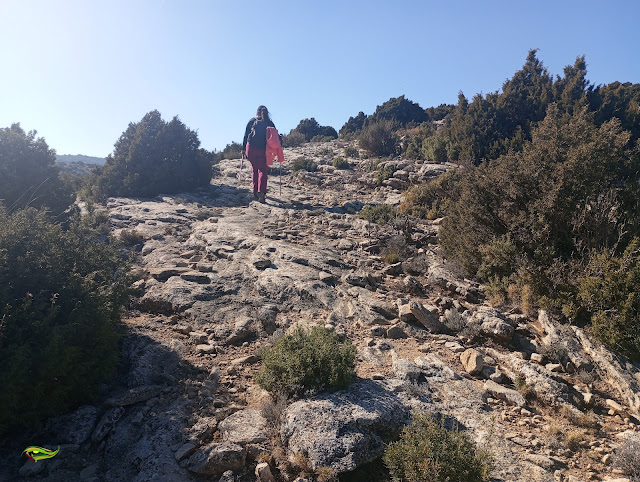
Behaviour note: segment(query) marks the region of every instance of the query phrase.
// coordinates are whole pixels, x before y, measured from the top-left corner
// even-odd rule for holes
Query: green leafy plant
[[[337,169],[345,170],[343,169],[351,169],[351,166],[349,162],[343,157],[334,157],[332,165]]]
[[[301,157],[294,159],[291,165],[291,170],[294,172],[301,171],[314,172],[318,169],[317,163],[312,160],[305,157]]]
[[[349,340],[341,342],[336,333],[323,327],[314,327],[308,333],[298,326],[293,333],[284,336],[261,354],[263,365],[261,369],[256,375],[256,381],[264,389],[272,393],[282,393],[288,396],[302,396],[306,391],[345,388],[355,379],[355,349]]]
[[[361,132],[358,138],[360,147],[375,156],[383,157],[392,155],[396,153],[396,148],[398,141],[397,135],[395,133],[394,125],[392,121],[386,120],[374,123],[364,128]]]
[[[209,185],[212,174],[212,164],[215,156],[201,148],[197,133],[187,127],[176,116],[169,122],[165,122],[158,111],[154,110],[145,115],[139,123],[131,123],[115,144],[113,154],[107,157],[105,165],[96,169],[89,178],[85,190],[86,195],[98,200],[103,200],[109,196],[154,196],[161,193],[178,193]],[[230,152],[238,149],[231,146]]]
[[[67,230],[48,220],[44,212],[29,208],[10,215],[0,206],[0,367],[0,431],[32,426],[46,418],[87,400],[95,393],[95,388],[115,367],[118,357],[116,324],[119,320],[122,307],[127,302],[130,279],[116,243],[105,238],[92,216],[73,220]]]
[[[361,218],[377,224],[385,224],[389,222],[396,217],[396,211],[394,207],[385,203],[380,205],[373,206],[369,205],[365,206],[357,216]]]
[[[487,452],[477,449],[466,433],[460,430],[455,421],[451,430],[445,428],[444,419],[439,421],[428,415],[416,414],[411,424],[404,428],[399,440],[390,444],[385,451],[383,460],[394,480],[413,482],[431,481],[436,482],[462,481],[471,482],[479,482],[488,480],[492,467],[492,460]]]
[[[387,180],[393,177],[393,175],[396,169],[394,165],[386,164],[377,171],[375,175],[376,184],[379,186],[382,185],[383,181]]]
[[[348,146],[344,148],[344,155],[345,157],[354,158],[359,158],[359,153],[358,149],[352,146]]]

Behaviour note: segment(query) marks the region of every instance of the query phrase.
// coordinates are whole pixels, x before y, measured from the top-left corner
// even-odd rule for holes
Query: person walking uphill
[[[265,106],[259,106],[257,110],[256,116],[249,121],[246,127],[243,142],[243,152],[246,152],[247,157],[252,166],[253,196],[260,202],[264,204],[267,190],[268,167],[266,155],[267,143],[267,127],[276,127],[270,118],[268,110]]]

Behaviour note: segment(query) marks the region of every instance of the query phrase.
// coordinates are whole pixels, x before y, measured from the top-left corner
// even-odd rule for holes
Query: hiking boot
[[[254,200],[259,200],[259,194],[258,192],[254,192],[253,195]]]
[[[262,192],[259,192],[258,194],[259,198],[259,202],[264,204],[266,202],[265,197],[266,199],[266,193]]]

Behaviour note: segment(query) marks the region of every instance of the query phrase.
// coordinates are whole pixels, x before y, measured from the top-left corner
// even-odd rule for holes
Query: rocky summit
[[[8,443],[0,469],[0,479],[63,481],[227,481],[324,480],[312,474],[330,473],[342,480],[385,480],[380,456],[417,411],[455,419],[477,445],[493,454],[493,481],[546,481],[627,480],[612,463],[617,449],[633,440],[639,443],[640,373],[635,365],[623,363],[579,328],[560,325],[544,311],[524,313],[512,308],[489,305],[482,286],[461,277],[444,258],[438,246],[439,218],[431,221],[400,217],[380,225],[358,216],[366,205],[398,205],[407,186],[437,177],[453,166],[409,160],[348,159],[351,169],[336,169],[331,161],[347,144],[334,141],[285,149],[286,164],[272,168],[266,204],[252,200],[249,166],[238,159],[221,161],[209,187],[196,192],[146,199],[110,198],[105,207],[115,236],[135,238],[133,262],[136,298],[124,321],[120,369],[99,395],[101,402],[49,420],[44,428]],[[322,325],[355,343],[357,380],[343,390],[310,394],[297,400],[274,400],[254,382],[262,350],[293,328]],[[6,455],[20,452],[22,444],[61,449],[56,457],[35,463]],[[303,156],[318,163],[317,172],[291,172],[292,160]],[[387,180],[375,175],[386,163],[393,167]]]

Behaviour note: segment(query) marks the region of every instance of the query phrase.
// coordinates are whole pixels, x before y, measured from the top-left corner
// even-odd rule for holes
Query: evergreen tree
[[[0,129],[0,202],[4,203],[7,208],[13,209],[28,206],[39,208],[43,207],[49,209],[56,215],[65,210],[73,201],[74,196],[69,185],[59,177],[59,170],[55,164],[56,157],[54,149],[50,149],[43,138],[36,138],[37,131],[25,132],[17,122],[10,127]]]
[[[114,145],[114,153],[107,157],[105,165],[97,169],[95,174],[89,179],[89,192],[98,199],[108,196],[152,196],[162,193],[177,193],[210,184],[212,155],[200,147],[200,142],[196,132],[186,127],[176,116],[169,122],[165,122],[158,111],[154,110],[145,115],[140,122],[130,124]]]

